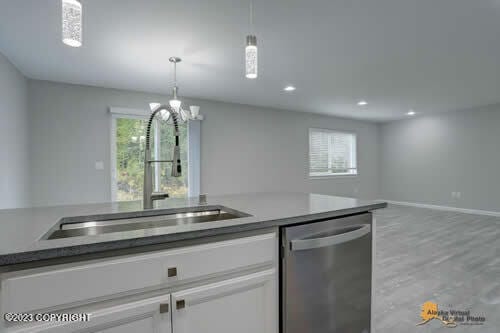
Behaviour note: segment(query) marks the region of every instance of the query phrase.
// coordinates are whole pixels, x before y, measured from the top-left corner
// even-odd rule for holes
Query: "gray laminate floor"
[[[376,247],[374,328],[376,333],[389,332],[485,332],[500,333],[500,218],[390,205],[387,209],[377,211]],[[427,301],[432,301],[438,304],[439,310],[449,308],[469,310],[474,314],[485,316],[487,321],[481,326],[469,326],[459,325],[455,328],[446,328],[436,319],[422,326],[415,326],[420,320],[420,306]]]

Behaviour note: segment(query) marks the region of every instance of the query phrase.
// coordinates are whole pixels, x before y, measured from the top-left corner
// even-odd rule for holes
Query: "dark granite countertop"
[[[0,266],[71,256],[171,242],[202,237],[288,225],[373,210],[386,207],[386,203],[325,195],[301,193],[255,193],[218,196],[208,196],[207,205],[220,205],[248,214],[252,216],[228,220],[161,227],[141,230],[123,231],[97,235],[46,240],[42,237],[64,217],[114,214],[118,213],[133,216],[142,210],[142,203],[137,201],[131,202],[31,208],[0,210]],[[190,198],[188,199],[168,199],[157,203],[156,209],[175,209],[199,206],[198,199]]]

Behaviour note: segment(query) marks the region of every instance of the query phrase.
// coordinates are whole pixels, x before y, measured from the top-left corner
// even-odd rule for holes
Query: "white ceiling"
[[[61,43],[60,0],[0,0],[0,50],[27,76],[32,78],[151,92],[170,93],[172,69],[167,57],[175,55],[183,58],[179,71],[180,93],[185,96],[320,113],[378,121],[402,118],[410,108],[421,114],[461,109],[500,102],[500,0],[254,0],[255,27],[259,48],[259,79],[245,80],[243,55],[245,36],[248,31],[248,0],[84,0],[83,47],[75,49]],[[287,84],[294,84],[298,90],[287,94],[281,90]],[[355,105],[362,98],[370,103],[363,108]]]

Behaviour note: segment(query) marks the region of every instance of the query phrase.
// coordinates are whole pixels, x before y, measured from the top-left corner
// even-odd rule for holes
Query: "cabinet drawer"
[[[51,322],[21,325],[10,327],[1,332],[10,333],[80,333],[84,332],[89,333],[109,333],[113,332],[128,333],[136,333],[171,332],[170,298],[170,294],[155,297],[99,309],[90,313],[87,321],[61,322]]]
[[[261,235],[166,250],[124,257],[85,264],[65,265],[4,274],[1,283],[1,312],[24,312],[50,308],[69,307],[97,299],[110,298],[114,295],[132,292],[147,288],[166,287],[176,282],[187,282],[216,276],[224,273],[237,271],[259,265],[272,264],[276,262],[276,253],[277,241],[275,232]]]

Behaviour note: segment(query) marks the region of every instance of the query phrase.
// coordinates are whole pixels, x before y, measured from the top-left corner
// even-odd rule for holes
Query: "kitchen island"
[[[293,193],[257,193],[208,197],[201,205],[198,199],[171,199],[158,203],[154,210],[146,210],[146,218],[164,214],[183,214],[184,210],[217,209],[241,214],[234,218],[200,223],[153,224],[141,230],[128,230],[54,238],[49,236],[62,229],[63,222],[112,220],[144,218],[145,214],[139,202],[17,209],[0,211],[0,308],[3,313],[27,313],[32,316],[42,313],[90,313],[89,321],[20,323],[4,317],[0,331],[11,332],[161,332],[235,332],[255,332],[276,333],[279,329],[280,267],[280,255],[285,249],[280,246],[280,230],[286,227],[329,221],[349,221],[360,215],[366,221],[364,230],[370,230],[372,210],[386,207],[385,203],[315,194]],[[364,234],[371,241],[371,235]]]

